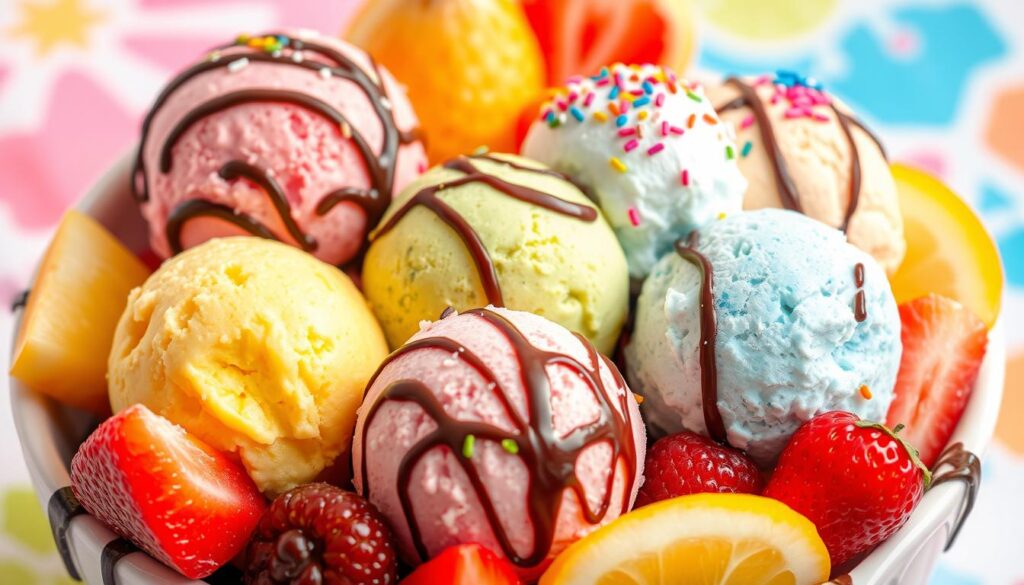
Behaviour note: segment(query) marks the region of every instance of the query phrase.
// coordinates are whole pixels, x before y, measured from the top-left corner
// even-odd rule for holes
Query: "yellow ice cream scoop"
[[[393,202],[372,239],[363,268],[363,289],[393,348],[401,345],[417,330],[422,320],[436,320],[447,306],[462,310],[491,304],[539,314],[587,337],[601,352],[611,352],[626,317],[629,285],[626,261],[616,237],[593,203],[569,180],[538,163],[520,157],[495,154],[457,157],[433,169],[407,187]]]
[[[263,239],[237,237],[212,240],[170,259],[140,287],[133,290],[116,330],[108,364],[109,399],[115,412],[141,402],[218,449],[236,454],[260,489],[272,495],[313,479],[349,447],[357,408],[367,381],[388,352],[382,331],[356,287],[341,271],[289,246]]]

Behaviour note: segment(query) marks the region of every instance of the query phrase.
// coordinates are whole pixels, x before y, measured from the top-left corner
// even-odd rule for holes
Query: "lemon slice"
[[[670,499],[641,508],[623,516],[575,543],[560,555],[542,577],[540,585],[788,585],[818,584],[828,579],[830,570],[829,555],[813,524],[781,502],[760,496],[736,494],[701,494]]]
[[[937,179],[921,171],[897,163],[891,168],[898,189],[908,250],[900,267],[890,280],[896,300],[899,304],[934,292],[960,301],[991,326],[999,314],[1003,284],[1003,273],[997,248],[979,219],[967,204]]]

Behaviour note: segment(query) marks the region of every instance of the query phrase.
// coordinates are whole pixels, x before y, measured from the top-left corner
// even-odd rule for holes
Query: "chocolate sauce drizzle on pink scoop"
[[[194,65],[172,80],[157,98],[142,124],[142,136],[132,176],[132,188],[137,201],[148,201],[148,172],[145,165],[144,154],[153,119],[172,94],[190,80],[208,71],[227,67],[242,58],[255,62],[308,69],[314,75],[326,70],[333,76],[353,82],[367,97],[382,125],[383,141],[380,153],[376,153],[366,140],[336,108],[306,93],[279,89],[246,89],[224,94],[196,106],[178,121],[161,147],[160,172],[169,173],[173,164],[173,148],[182,134],[202,118],[244,103],[287,103],[304,108],[333,122],[343,138],[351,140],[361,154],[371,179],[372,189],[343,188],[326,195],[317,207],[317,215],[324,215],[340,202],[352,202],[364,209],[369,230],[376,226],[391,200],[398,146],[419,140],[419,129],[401,132],[397,128],[378,66],[373,64],[376,81],[358,64],[340,52],[322,44],[288,38],[288,53],[275,54],[253,51],[235,53]],[[223,205],[201,200],[190,200],[181,204],[170,213],[166,230],[173,253],[181,252],[181,230],[190,219],[203,216],[224,220],[256,236],[277,240],[273,231],[255,219]],[[230,161],[220,171],[225,180],[245,178],[262,187],[271,199],[278,215],[293,239],[307,251],[316,250],[316,241],[301,231],[293,219],[287,197],[266,171],[250,166],[243,168],[240,161]],[[298,51],[312,54],[327,60],[329,64],[310,59],[295,61],[291,56]],[[217,49],[242,48],[246,45],[226,44]],[[285,36],[270,32],[270,36]]]
[[[481,171],[473,164],[473,160],[482,160],[505,165],[520,171],[566,179],[564,175],[553,171],[522,166],[506,160],[485,155],[459,157],[446,163],[443,167],[465,173],[462,177],[443,183],[426,187],[415,194],[399,209],[395,212],[370,239],[377,239],[392,229],[415,207],[421,205],[431,210],[457,233],[466,246],[478,271],[488,303],[497,306],[504,306],[503,296],[495,267],[483,243],[474,229],[456,210],[442,200],[438,195],[443,191],[472,183],[483,183],[508,196],[554,212],[588,222],[594,222],[598,216],[597,211],[592,207],[571,202],[542,191],[509,182]]]
[[[680,240],[676,242],[675,249],[678,255],[698,268],[701,277],[699,309],[700,323],[699,356],[701,371],[702,408],[705,425],[709,436],[719,443],[728,444],[727,434],[718,404],[716,352],[717,321],[714,303],[714,286],[713,267],[708,258],[697,250],[699,235],[696,230],[690,233],[689,243],[685,244]]]
[[[368,384],[369,388],[387,365],[402,356],[419,350],[438,350],[455,355],[475,370],[483,379],[484,387],[492,387],[515,431],[510,431],[486,423],[456,419],[449,415],[430,387],[415,379],[404,379],[391,383],[380,395],[367,413],[362,439],[363,496],[371,498],[367,459],[367,435],[381,406],[390,401],[416,403],[438,426],[411,447],[400,462],[396,482],[403,513],[408,522],[413,543],[421,559],[429,558],[417,521],[410,492],[412,472],[423,457],[433,450],[446,448],[452,452],[470,482],[502,551],[514,563],[523,567],[534,567],[548,557],[552,545],[564,491],[569,488],[576,494],[585,518],[590,523],[598,523],[612,507],[612,489],[620,456],[627,472],[622,501],[615,504],[619,513],[627,512],[636,470],[637,449],[634,441],[628,401],[633,399],[616,368],[584,338],[576,335],[589,354],[589,364],[584,364],[567,355],[538,349],[504,316],[486,309],[473,309],[464,313],[480,318],[500,331],[510,343],[518,360],[528,408],[524,419],[511,404],[498,378],[481,358],[454,340],[440,337],[421,339],[405,345],[388,357]],[[528,469],[527,512],[533,531],[533,548],[527,555],[516,551],[474,461],[461,454],[467,435],[494,442],[514,441],[518,447],[517,455]],[[592,392],[601,410],[597,421],[575,429],[566,437],[559,437],[552,426],[551,383],[545,368],[555,365],[564,366],[576,373]],[[605,441],[612,449],[612,464],[598,510],[591,509],[575,468],[576,461],[584,448]],[[601,360],[606,364],[616,383],[615,393],[609,393],[601,379],[600,368]],[[618,405],[613,405],[610,398],[618,393]]]
[[[783,206],[788,209],[802,213],[799,194],[778,143],[770,117],[755,87],[750,85],[736,77],[728,77],[725,83],[734,87],[740,92],[740,96],[716,108],[718,113],[749,106],[754,116],[767,154],[772,164],[776,184]],[[851,155],[851,177],[849,189],[849,203],[839,230],[846,231],[850,221],[858,206],[861,187],[861,167],[859,151],[852,134],[851,125],[858,127],[876,143],[885,157],[885,151],[879,139],[859,120],[840,110],[833,102],[831,107],[849,144]]]

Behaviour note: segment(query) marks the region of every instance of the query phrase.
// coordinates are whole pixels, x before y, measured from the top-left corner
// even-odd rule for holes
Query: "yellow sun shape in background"
[[[42,2],[29,2],[23,1],[20,5],[20,18],[18,24],[8,30],[11,36],[30,39],[35,43],[37,56],[45,56],[62,44],[82,48],[87,47],[90,30],[105,19],[104,13],[93,10],[84,4],[84,0],[46,0]]]

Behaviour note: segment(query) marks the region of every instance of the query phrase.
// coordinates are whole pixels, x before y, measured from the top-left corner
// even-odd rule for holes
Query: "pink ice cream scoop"
[[[210,53],[206,59],[181,73],[162,91],[145,120],[133,178],[133,190],[150,228],[151,246],[163,258],[214,237],[247,234],[280,240],[300,247],[333,264],[345,264],[359,252],[368,231],[378,222],[393,195],[427,166],[415,115],[400,85],[364,52],[339,40],[310,33],[277,33],[250,38],[245,36]]]
[[[479,543],[510,559],[527,579],[537,576],[552,557],[574,541],[630,509],[642,476],[646,437],[635,399],[615,367],[583,338],[550,321],[533,314],[489,307],[456,314],[452,311],[424,328],[387,359],[372,382],[358,415],[353,452],[356,487],[390,520],[403,558],[415,565],[459,543]]]

